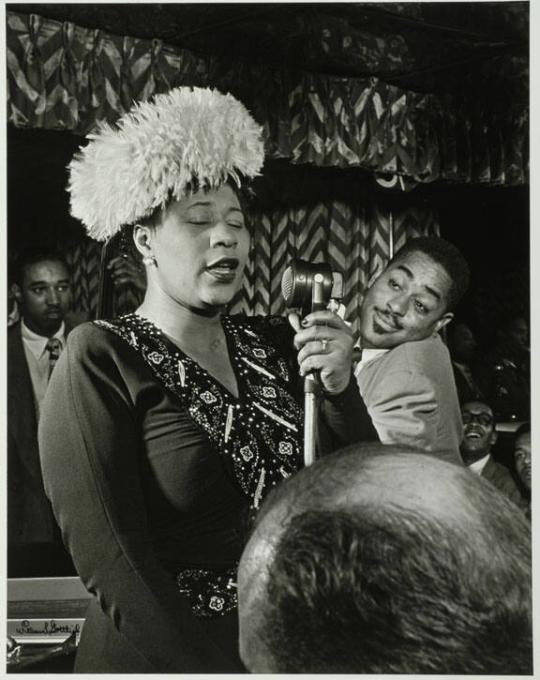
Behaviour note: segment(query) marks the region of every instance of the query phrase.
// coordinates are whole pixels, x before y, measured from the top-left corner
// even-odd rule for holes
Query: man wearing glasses
[[[463,438],[461,446],[461,452],[464,462],[472,471],[486,479],[502,493],[517,505],[522,506],[522,496],[509,470],[493,458],[491,450],[497,439],[494,415],[490,406],[482,401],[471,401],[463,403],[461,411],[463,426]]]

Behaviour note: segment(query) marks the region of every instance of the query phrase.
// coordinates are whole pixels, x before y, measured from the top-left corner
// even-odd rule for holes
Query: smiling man
[[[520,507],[525,507],[525,503],[516,483],[508,469],[493,458],[491,450],[497,439],[497,432],[495,428],[495,420],[493,411],[487,403],[478,400],[464,403],[461,410],[463,425],[463,440],[461,446],[461,451],[464,462],[472,471],[486,479],[502,493]]]
[[[410,240],[395,256],[367,292],[361,308],[360,342],[362,357],[355,370],[359,388],[381,442],[387,444],[404,444],[416,446],[454,462],[461,463],[459,451],[462,429],[458,399],[449,353],[438,332],[454,318],[452,311],[467,289],[470,269],[458,249],[447,241],[436,237],[424,237]]]

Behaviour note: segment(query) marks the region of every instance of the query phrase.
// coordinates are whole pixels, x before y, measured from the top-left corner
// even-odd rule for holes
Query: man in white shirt
[[[63,347],[68,329],[64,320],[71,303],[71,289],[68,268],[59,254],[45,250],[29,249],[22,254],[18,261],[13,292],[21,312],[21,320],[8,329],[8,538],[10,549],[33,544],[49,544],[58,540],[58,531],[47,499],[44,492],[38,453],[37,433],[40,405],[45,394],[50,374]]]
[[[492,447],[497,439],[494,414],[490,406],[481,400],[467,402],[462,405],[463,439],[461,446],[461,451],[464,462],[472,472],[486,479],[502,493],[520,507],[525,507],[525,502],[517,485],[508,469],[493,458]]]
[[[387,444],[399,444],[415,446],[462,465],[459,448],[462,435],[462,428],[458,398],[449,353],[439,334],[442,328],[453,319],[453,309],[467,288],[469,277],[468,265],[456,247],[442,239],[433,237],[411,239],[396,255],[367,291],[361,309],[360,345],[362,356],[355,369],[355,375],[364,401],[381,442]]]

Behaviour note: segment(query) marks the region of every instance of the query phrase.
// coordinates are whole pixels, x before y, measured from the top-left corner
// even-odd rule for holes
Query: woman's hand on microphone
[[[318,369],[322,386],[327,393],[338,394],[346,389],[350,381],[352,366],[352,355],[354,342],[352,332],[345,322],[336,314],[328,310],[324,310],[310,313],[301,321],[296,313],[290,313],[289,321],[296,332],[294,339],[295,348],[299,350],[298,359],[301,375],[304,376]]]

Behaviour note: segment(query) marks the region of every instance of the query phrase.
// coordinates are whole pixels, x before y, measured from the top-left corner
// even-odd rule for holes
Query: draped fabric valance
[[[39,127],[85,134],[100,120],[114,121],[136,101],[180,85],[214,86],[241,99],[264,128],[268,157],[289,159],[293,163],[340,167],[359,167],[375,172],[404,174],[422,181],[476,182],[513,185],[528,182],[528,110],[509,104],[503,112],[484,109],[482,97],[462,101],[404,90],[373,78],[348,78],[274,69],[259,64],[197,56],[189,51],[152,40],[121,37],[37,16],[7,12],[7,64],[8,120],[20,127]]]

